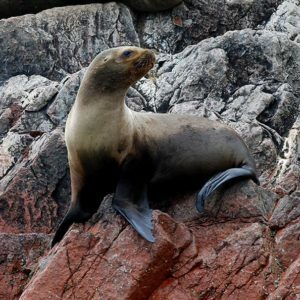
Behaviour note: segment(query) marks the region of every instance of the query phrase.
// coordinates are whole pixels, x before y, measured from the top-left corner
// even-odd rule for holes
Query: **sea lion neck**
[[[84,78],[79,89],[76,100],[76,103],[80,105],[91,105],[96,104],[100,106],[107,106],[105,107],[121,105],[125,102],[125,97],[129,87],[125,86],[121,88],[119,87],[114,88],[110,87],[108,88],[100,84],[94,79],[90,80],[89,76],[86,78]]]

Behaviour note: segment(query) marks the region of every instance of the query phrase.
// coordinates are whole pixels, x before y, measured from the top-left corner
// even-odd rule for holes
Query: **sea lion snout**
[[[147,71],[151,69],[154,65],[156,60],[155,55],[151,50],[145,49],[145,50],[134,63],[134,67],[137,69],[147,69]]]
[[[130,84],[132,84],[147,74],[150,69],[152,69],[155,64],[156,60],[156,58],[154,52],[148,49],[144,49],[140,48],[138,54],[132,62],[129,68],[129,72]]]

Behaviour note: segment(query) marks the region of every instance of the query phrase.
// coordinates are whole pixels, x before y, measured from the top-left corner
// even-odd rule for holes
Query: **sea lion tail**
[[[227,182],[235,178],[243,177],[252,179],[255,183],[259,185],[260,184],[259,180],[255,171],[252,167],[246,165],[239,168],[231,168],[217,174],[207,181],[203,187],[202,187],[197,196],[196,207],[199,212],[203,212],[206,198],[215,190],[226,182]]]

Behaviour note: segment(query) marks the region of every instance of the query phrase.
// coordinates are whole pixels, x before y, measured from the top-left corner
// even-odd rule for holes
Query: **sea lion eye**
[[[123,53],[123,56],[128,57],[130,57],[133,52],[134,51],[129,50],[125,50]]]
[[[107,62],[109,58],[107,57],[106,57],[102,60],[105,62]]]

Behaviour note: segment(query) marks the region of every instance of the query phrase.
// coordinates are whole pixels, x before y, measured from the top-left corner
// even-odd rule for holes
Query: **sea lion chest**
[[[75,106],[70,113],[67,120],[65,136],[70,165],[73,164],[81,168],[86,172],[104,172],[112,164],[120,166],[132,148],[132,129],[130,125],[130,118],[116,110],[108,111],[103,111],[89,106],[80,108],[80,112]]]

